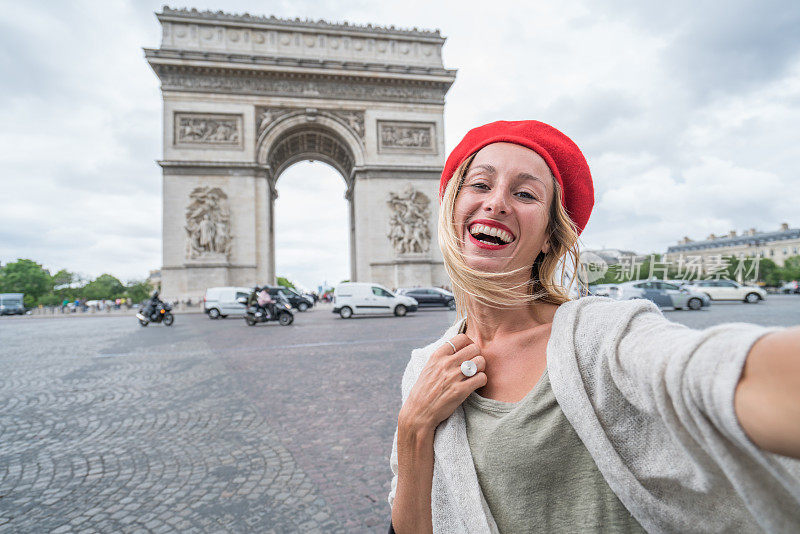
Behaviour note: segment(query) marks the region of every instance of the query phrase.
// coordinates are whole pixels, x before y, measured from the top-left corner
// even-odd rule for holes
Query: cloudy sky
[[[800,3],[794,1],[660,2],[608,1],[454,2],[239,1],[197,2],[172,6],[441,30],[448,39],[444,49],[445,67],[458,69],[458,77],[447,98],[445,140],[449,151],[469,128],[493,120],[535,118],[553,124],[572,137],[586,154],[595,178],[596,207],[582,239],[585,248],[619,248],[658,253],[685,235],[698,240],[713,232],[777,229],[782,221],[800,227],[800,31]],[[110,271],[124,280],[142,278],[161,264],[161,174],[155,161],[161,157],[161,101],[157,79],[143,58],[142,47],[159,47],[160,29],[154,14],[161,2],[119,0],[56,2],[0,0],[0,158],[2,213],[0,228],[0,263],[27,256],[54,270],[65,268],[91,276]],[[279,180],[277,270],[308,287],[348,277],[347,211],[342,178],[323,164],[300,163]]]

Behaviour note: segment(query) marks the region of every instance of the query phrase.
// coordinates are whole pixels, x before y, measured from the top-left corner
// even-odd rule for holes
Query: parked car
[[[589,294],[595,296],[611,296],[610,294],[613,288],[616,288],[617,284],[597,284],[593,285],[589,285],[588,288]]]
[[[312,298],[302,295],[293,289],[282,286],[267,286],[268,292],[272,298],[276,298],[277,295],[282,295],[290,304],[294,308],[301,312],[304,312],[313,306],[314,302]]]
[[[23,302],[24,298],[24,293],[2,293],[0,296],[0,316],[5,315],[12,315],[16,314],[23,315],[27,312]]]
[[[800,283],[797,281],[791,281],[780,287],[780,293],[791,294],[800,294]]]
[[[397,294],[411,297],[417,301],[419,307],[446,307],[452,310],[456,310],[456,305],[454,295],[449,291],[439,288],[431,287],[425,288],[401,288],[397,290]]]
[[[671,307],[675,309],[684,309],[699,310],[710,305],[710,298],[703,293],[692,291],[687,288],[682,289],[675,285],[667,282],[656,280],[639,280],[617,284],[611,288],[609,296],[618,300],[626,300],[640,298],[651,300],[660,307]]]
[[[766,298],[767,293],[763,288],[752,286],[745,286],[731,280],[699,280],[685,288],[708,295],[713,300],[724,300],[743,301],[747,303],[756,303]]]
[[[203,301],[203,311],[212,319],[224,318],[230,315],[237,316],[243,316],[246,311],[246,306],[237,301],[241,297],[247,298],[250,294],[252,288],[242,287],[214,287],[207,289]]]
[[[409,312],[415,312],[418,307],[418,302],[412,297],[394,294],[384,287],[378,284],[351,282],[347,282],[338,285],[334,290],[333,313],[339,313],[342,318],[349,318],[354,315],[363,314],[376,314],[393,313],[397,316],[404,316]]]

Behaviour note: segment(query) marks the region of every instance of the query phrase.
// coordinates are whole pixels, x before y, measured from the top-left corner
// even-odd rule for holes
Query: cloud
[[[667,3],[571,0],[559,3],[482,3],[409,1],[393,3],[280,0],[267,6],[257,1],[196,2],[188,7],[258,14],[438,29],[448,38],[444,50],[445,67],[459,69],[445,110],[445,144],[450,150],[470,128],[491,120],[533,118],[547,121],[570,135],[584,151],[595,178],[596,208],[582,238],[585,245],[661,251],[685,235],[697,239],[734,229],[775,229],[783,221],[800,226],[792,200],[800,197],[795,171],[800,152],[795,139],[800,110],[800,4],[785,1],[708,3],[682,1]],[[158,47],[161,29],[153,14],[161,2],[85,2],[72,3],[18,2],[4,7],[0,28],[0,110],[6,126],[0,134],[0,160],[5,224],[0,233],[0,262],[28,256],[54,269],[66,268],[94,275],[110,271],[124,278],[142,277],[161,264],[161,173],[154,161],[161,157],[161,98],[157,79],[143,58],[142,47]],[[322,164],[305,164],[290,168],[278,183],[276,230],[278,272],[309,286],[349,277],[348,213],[341,176]]]

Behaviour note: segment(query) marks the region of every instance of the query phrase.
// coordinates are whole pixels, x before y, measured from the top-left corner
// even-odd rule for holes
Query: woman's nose
[[[483,208],[486,213],[506,214],[508,210],[508,200],[505,193],[499,188],[495,188],[490,195],[485,201]]]

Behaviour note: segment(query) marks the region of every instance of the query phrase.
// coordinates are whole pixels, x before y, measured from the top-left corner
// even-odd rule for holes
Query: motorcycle
[[[149,323],[162,323],[166,326],[172,326],[174,320],[174,316],[171,312],[172,308],[170,304],[161,302],[158,306],[148,306],[148,308],[137,313],[136,316],[139,321],[139,324],[143,327],[147,327]]]
[[[280,296],[273,302],[267,305],[268,309],[262,307],[257,305],[256,291],[253,291],[248,300],[241,296],[237,301],[247,306],[244,317],[245,321],[248,326],[254,326],[258,323],[263,323],[271,321],[278,321],[280,325],[285,326],[292,324],[294,317],[290,303],[284,297]]]

